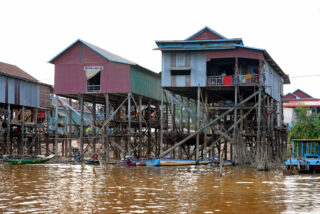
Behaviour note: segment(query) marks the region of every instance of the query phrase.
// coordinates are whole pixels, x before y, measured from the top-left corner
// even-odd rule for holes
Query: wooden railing
[[[260,83],[260,75],[258,74],[248,74],[244,75],[235,75],[217,76],[208,76],[207,79],[207,86],[219,86],[238,85],[255,85]]]
[[[90,93],[100,92],[101,86],[102,85],[87,85],[87,92]]]

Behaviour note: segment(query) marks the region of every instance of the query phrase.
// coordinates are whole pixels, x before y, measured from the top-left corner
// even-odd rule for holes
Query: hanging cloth
[[[84,71],[86,72],[87,81],[88,80],[90,80],[92,78],[102,70],[98,69],[100,70],[96,69],[96,70],[91,69],[89,70]]]

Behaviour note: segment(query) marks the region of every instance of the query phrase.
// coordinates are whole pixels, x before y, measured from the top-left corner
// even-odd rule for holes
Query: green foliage
[[[293,127],[289,132],[289,140],[294,139],[316,139],[320,138],[320,116],[319,114],[311,113],[311,110],[312,109],[300,106],[294,109],[296,116],[297,120],[298,121],[294,123]]]

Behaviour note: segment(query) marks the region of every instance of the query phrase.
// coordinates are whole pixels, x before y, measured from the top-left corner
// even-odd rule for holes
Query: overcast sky
[[[57,0],[53,1],[39,0],[18,1],[14,0],[0,0],[0,61],[16,65],[42,82],[53,84],[54,72],[54,65],[47,62],[79,38],[137,63],[156,72],[161,72],[161,56],[160,51],[151,50],[156,47],[155,40],[180,40],[185,39],[205,26],[209,27],[228,38],[242,38],[245,45],[265,49],[285,72],[291,77],[291,85],[284,86],[285,94],[299,88],[315,97],[320,97],[320,1],[306,0],[302,1],[288,0],[268,0],[264,1],[254,0],[250,1],[238,0],[181,1],[167,0],[156,1],[148,0],[142,1],[127,0],[103,1]],[[296,77],[312,75],[312,77]]]

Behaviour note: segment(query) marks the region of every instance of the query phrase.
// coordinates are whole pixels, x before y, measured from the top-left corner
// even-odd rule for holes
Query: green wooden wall
[[[158,100],[161,100],[161,79],[160,75],[157,74],[150,71],[139,66],[131,66],[131,92],[140,95]]]

